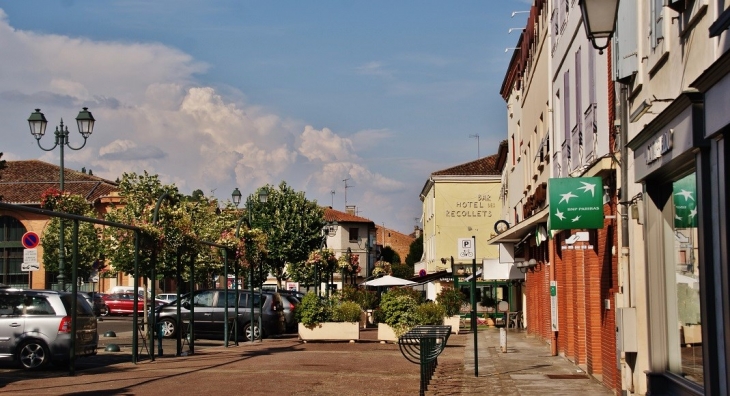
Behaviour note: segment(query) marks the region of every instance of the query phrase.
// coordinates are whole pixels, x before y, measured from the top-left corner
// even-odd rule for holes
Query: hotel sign
[[[673,146],[673,129],[669,129],[660,135],[646,147],[646,163],[647,165],[652,163],[659,159],[664,155],[672,150]]]
[[[550,230],[587,229],[599,229],[604,227],[603,201],[602,196],[603,192],[602,179],[598,177],[588,177],[586,178],[551,178],[548,182],[549,210],[548,226]]]

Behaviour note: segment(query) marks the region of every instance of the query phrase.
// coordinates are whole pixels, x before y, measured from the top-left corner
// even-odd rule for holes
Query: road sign
[[[22,263],[21,266],[21,271],[36,271],[40,269],[40,265],[38,262],[35,262],[31,263]]]
[[[89,279],[88,277],[88,281],[94,283],[99,282],[99,272],[96,270],[92,270]]]
[[[457,250],[459,259],[475,259],[475,249],[474,242],[472,238],[459,238],[458,243]]]
[[[32,231],[28,231],[22,236],[21,241],[22,245],[27,249],[33,249],[37,247],[40,241],[40,238],[37,233],[36,233]]]

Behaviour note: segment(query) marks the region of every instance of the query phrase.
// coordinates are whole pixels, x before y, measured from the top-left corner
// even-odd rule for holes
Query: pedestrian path
[[[478,374],[475,378],[474,351],[474,338],[473,333],[466,334],[466,340],[463,352],[463,370],[456,370],[454,362],[447,362],[447,367],[440,366],[427,394],[432,395],[575,395],[613,395],[612,391],[605,387],[594,378],[566,359],[559,356],[551,356],[549,346],[541,341],[529,336],[523,331],[509,329],[507,333],[507,353],[501,353],[499,328],[479,329],[477,341]]]

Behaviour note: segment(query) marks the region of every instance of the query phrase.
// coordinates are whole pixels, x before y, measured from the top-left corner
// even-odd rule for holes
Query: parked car
[[[128,315],[134,312],[134,293],[116,293],[114,294],[107,294],[103,295],[104,301],[108,309],[109,315]],[[140,315],[144,313],[144,300],[143,296],[138,296],[138,312]],[[155,305],[159,306],[163,305],[167,302],[160,300],[155,300]]]
[[[298,331],[298,323],[295,312],[296,307],[300,304],[300,300],[292,294],[280,293],[281,298],[282,302],[285,321],[286,329],[286,333],[294,333]]]
[[[158,299],[167,302],[175,301],[177,297],[177,294],[175,293],[161,293],[161,294],[154,296]]]
[[[22,368],[30,370],[41,368],[50,362],[65,364],[69,359],[71,344],[71,308],[73,300],[73,293],[45,290],[20,290],[0,286],[0,358],[17,361]],[[78,293],[76,308],[77,315],[76,344],[76,356],[84,356],[95,355],[98,343],[97,322],[91,307],[82,293]]]
[[[236,318],[235,310],[236,294],[239,299],[238,327],[239,331],[238,335],[239,339],[251,340],[252,334],[256,338],[281,334],[285,329],[283,306],[275,294],[265,292],[261,294],[255,292],[251,299],[251,292],[244,290],[229,290],[228,301],[229,318]],[[218,338],[223,336],[224,332],[225,301],[224,290],[220,289],[195,291],[193,299],[194,307],[195,336],[201,338]],[[176,336],[181,324],[177,317],[177,305],[174,301],[156,309],[158,323],[161,323],[163,337],[171,338]],[[182,324],[189,323],[190,319],[190,293],[181,297],[181,308]],[[256,322],[252,327],[250,304],[253,300],[255,323],[261,315],[262,323],[262,330]],[[259,310],[260,296],[263,295],[263,311]]]
[[[96,316],[107,316],[109,312],[108,308],[105,302],[103,293],[93,292],[88,292],[84,294],[84,296],[92,307],[93,311]]]

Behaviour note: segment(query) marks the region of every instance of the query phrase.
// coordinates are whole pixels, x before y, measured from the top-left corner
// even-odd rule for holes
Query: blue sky
[[[82,105],[90,108],[98,122],[83,151],[66,151],[66,167],[93,169],[94,174],[114,180],[124,172],[149,170],[186,193],[198,188],[225,201],[236,186],[246,195],[265,183],[276,184],[283,180],[322,204],[345,210],[344,179],[348,178],[347,203],[358,207],[359,214],[389,228],[409,233],[422,213],[419,194],[430,173],[496,152],[498,142],[506,137],[506,108],[499,91],[513,48],[519,32],[508,33],[509,28],[524,26],[527,13],[511,14],[530,9],[526,0],[436,1],[269,1],[265,2],[168,0],[148,1],[91,1],[71,0],[36,2],[0,0],[0,129],[0,150],[8,160],[39,159],[58,164],[58,152],[42,152],[28,132],[26,118],[39,106],[49,121],[49,131],[63,117],[72,130],[71,145],[82,143],[72,120]],[[40,141],[47,147],[52,145],[52,135]],[[479,134],[480,149],[469,135]]]

